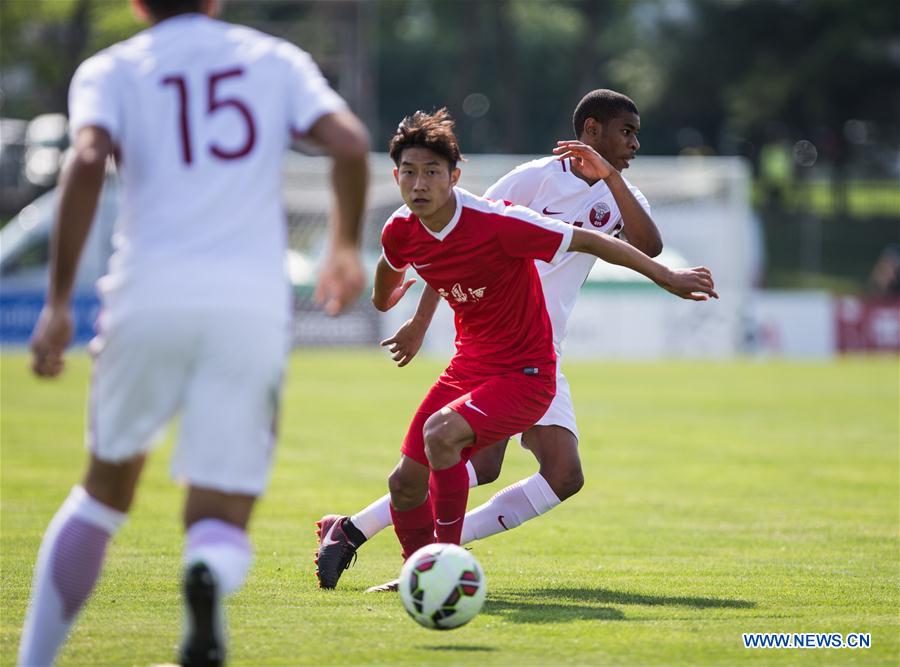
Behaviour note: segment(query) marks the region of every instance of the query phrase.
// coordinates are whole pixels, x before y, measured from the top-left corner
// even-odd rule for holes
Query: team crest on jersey
[[[483,298],[487,287],[463,289],[459,283],[454,284],[449,293],[443,287],[437,290],[440,296],[449,300],[451,296],[457,303],[476,302]]]
[[[589,214],[589,218],[592,225],[599,228],[604,226],[609,221],[611,213],[610,205],[602,201],[594,204]]]

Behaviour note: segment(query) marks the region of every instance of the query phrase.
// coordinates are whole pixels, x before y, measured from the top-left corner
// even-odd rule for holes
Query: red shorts
[[[555,368],[537,375],[529,375],[522,371],[490,376],[469,374],[450,367],[444,371],[426,395],[414,416],[403,442],[401,453],[424,465],[429,465],[425,452],[423,429],[427,418],[447,406],[462,416],[474,431],[476,439],[472,446],[464,450],[463,457],[466,461],[477,450],[527,430],[545,414],[555,396],[556,386]]]

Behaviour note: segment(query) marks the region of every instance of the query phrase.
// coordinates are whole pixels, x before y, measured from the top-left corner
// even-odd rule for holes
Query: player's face
[[[640,143],[637,136],[640,130],[640,116],[631,112],[624,112],[605,123],[600,123],[591,118],[586,121],[583,141],[594,148],[599,153],[616,169],[620,171],[628,168],[631,161],[640,147]]]
[[[401,154],[399,166],[394,169],[394,176],[400,188],[402,198],[411,211],[422,220],[432,218],[449,204],[452,193],[452,189],[458,181],[460,173],[458,168],[450,170],[448,161],[438,154],[426,148],[414,147],[405,149]]]

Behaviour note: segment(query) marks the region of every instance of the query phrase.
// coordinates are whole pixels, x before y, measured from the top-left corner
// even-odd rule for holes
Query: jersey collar
[[[572,161],[571,158],[559,161],[562,166],[560,176],[565,182],[576,184],[578,191],[590,191],[601,190],[608,187],[604,179],[600,179],[591,185],[575,174],[572,169]]]
[[[180,13],[166,18],[153,25],[150,29],[156,33],[177,29],[191,28],[191,26],[204,25],[214,20],[205,14],[198,12],[189,12],[187,13]]]
[[[443,241],[453,230],[458,224],[462,210],[462,203],[460,194],[457,188],[453,187],[453,192],[456,202],[456,209],[454,215],[445,227],[439,232],[433,232],[419,220],[419,223],[425,231],[439,241]]]

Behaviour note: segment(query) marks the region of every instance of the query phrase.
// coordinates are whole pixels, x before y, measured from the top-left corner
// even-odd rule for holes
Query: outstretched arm
[[[650,216],[631,191],[619,172],[615,169],[598,153],[591,147],[578,140],[557,141],[558,146],[552,151],[562,159],[571,158],[578,173],[594,181],[603,179],[609,188],[621,213],[624,226],[624,234],[629,243],[651,257],[656,257],[662,251],[663,243],[658,229]]]
[[[78,131],[74,146],[74,158],[65,171],[61,180],[58,210],[50,241],[50,278],[46,303],[41,312],[31,339],[32,369],[39,376],[50,377],[58,375],[64,366],[63,355],[72,338],[73,326],[70,310],[70,302],[80,256],[91,227],[105,176],[106,161],[113,148],[111,137],[105,129],[95,126],[87,126]]]
[[[388,346],[393,360],[397,362],[398,367],[402,367],[408,364],[418,352],[423,342],[425,334],[430,324],[440,299],[436,291],[426,284],[419,301],[416,312],[413,317],[405,322],[392,337],[381,342],[381,346]]]
[[[689,269],[670,269],[623,241],[598,232],[575,228],[568,250],[591,254],[607,262],[627,267],[646,276],[668,291],[685,299],[698,300],[706,300],[710,297],[718,298],[711,273],[707,267],[697,267]]]

